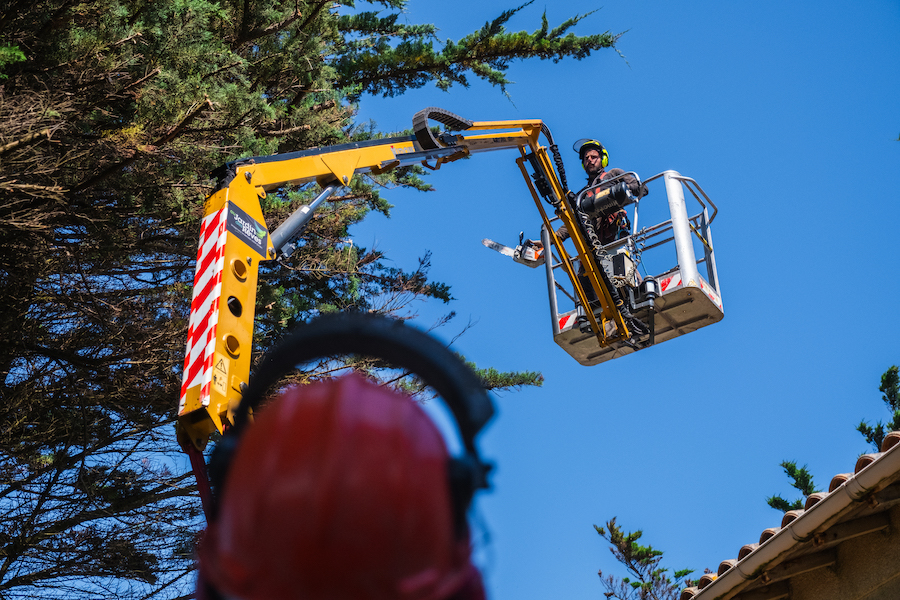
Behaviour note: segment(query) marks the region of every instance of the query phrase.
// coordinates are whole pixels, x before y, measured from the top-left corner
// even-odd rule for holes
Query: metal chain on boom
[[[583,227],[587,234],[593,250],[595,258],[600,261],[605,253],[602,247],[599,236],[596,231],[594,224],[589,216],[579,208],[575,208],[575,211]]]

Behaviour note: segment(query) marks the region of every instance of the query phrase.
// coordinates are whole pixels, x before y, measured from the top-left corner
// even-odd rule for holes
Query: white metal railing
[[[642,182],[644,186],[660,180],[664,185],[667,202],[667,218],[651,226],[638,229],[640,212],[642,205],[646,208],[658,197],[651,194],[636,201],[632,208],[632,235],[604,246],[602,251],[613,255],[625,246],[636,263],[642,263],[645,273],[658,279],[670,273],[680,270],[683,282],[699,281],[701,265],[705,267],[705,279],[721,298],[716,264],[711,225],[718,212],[718,208],[696,181],[673,170],[668,170],[653,176]],[[550,250],[546,255],[546,270],[554,333],[559,333],[559,291],[568,299],[572,308],[563,312],[568,312],[577,306],[576,297],[567,276],[562,277],[562,282],[556,280],[554,271],[563,266],[549,241],[549,234],[543,229],[541,236],[545,248]],[[647,272],[645,255],[649,253],[653,254],[654,261],[665,261],[666,267],[656,272]],[[689,216],[688,207],[689,199],[694,206],[695,213]],[[552,218],[551,223],[558,222],[559,218]],[[639,180],[636,173],[629,173]]]

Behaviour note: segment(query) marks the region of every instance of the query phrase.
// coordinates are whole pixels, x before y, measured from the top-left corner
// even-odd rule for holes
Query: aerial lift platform
[[[546,270],[552,329],[555,342],[583,366],[595,365],[680,336],[720,321],[724,313],[716,264],[711,225],[719,210],[696,181],[670,169],[642,182],[651,190],[664,189],[668,219],[639,230],[639,208],[650,203],[661,203],[663,199],[658,192],[633,202],[632,234],[600,248],[600,262],[613,284],[621,286],[620,292],[632,294],[636,316],[650,326],[651,334],[642,340],[598,345],[594,335],[580,326],[582,311],[567,277],[562,276],[563,265],[559,254],[552,245],[549,229],[543,225],[541,235],[542,247],[552,249],[542,262]],[[664,269],[650,275],[640,276],[640,262],[667,265]]]

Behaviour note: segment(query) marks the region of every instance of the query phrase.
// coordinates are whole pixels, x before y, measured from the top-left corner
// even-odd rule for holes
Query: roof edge
[[[900,472],[900,443],[882,453],[875,454],[876,458],[813,506],[781,529],[749,554],[693,596],[693,600],[728,600],[738,593],[798,546],[826,530],[838,521],[850,509],[867,498],[870,493],[877,491],[881,483]]]

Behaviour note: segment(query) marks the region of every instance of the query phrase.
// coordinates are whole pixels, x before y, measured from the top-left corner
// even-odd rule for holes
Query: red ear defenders
[[[490,466],[480,458],[474,439],[495,411],[478,377],[453,353],[434,338],[402,322],[373,314],[345,313],[322,316],[294,330],[259,365],[235,415],[235,425],[217,445],[210,462],[210,473],[216,492],[216,509],[201,550],[201,579],[238,598],[287,597],[281,590],[309,595],[314,589],[327,590],[337,578],[346,589],[349,567],[361,568],[359,581],[379,593],[358,592],[349,597],[441,599],[446,591],[472,589],[471,598],[484,597],[477,571],[471,564],[466,514],[475,490],[487,488]],[[318,358],[354,354],[370,356],[415,374],[441,396],[457,424],[463,448],[461,457],[449,457],[434,425],[414,401],[356,375],[278,391],[276,385],[298,366]],[[307,477],[307,471],[290,467],[275,470],[277,486],[254,486],[255,472],[296,461],[296,452],[312,452],[313,471],[319,473],[319,463],[336,463],[325,480]],[[407,576],[388,555],[395,550],[405,557],[427,555],[421,561],[397,558],[404,564],[426,562],[436,568],[411,567],[415,575]],[[278,494],[293,496],[295,486],[311,488],[313,500],[304,492],[284,504],[281,511],[264,510]],[[393,525],[413,511],[428,515],[422,528],[406,527],[404,535]],[[407,464],[412,466],[401,488],[387,482],[385,494],[378,496],[383,481]],[[290,551],[301,544],[291,565],[303,565],[304,574],[290,568],[267,571]],[[270,390],[281,392],[276,400],[258,410],[256,423],[250,423],[249,413],[259,406]],[[354,528],[333,514],[349,508],[362,525]],[[394,511],[394,517],[384,516],[376,506],[396,508],[393,494],[407,505]],[[430,458],[416,462],[417,452],[403,452],[408,447],[431,449]],[[297,519],[308,519],[310,507],[324,511],[308,528]],[[256,525],[279,533],[291,529],[292,535],[270,535],[261,541]],[[368,478],[361,490],[341,492],[355,478]],[[327,577],[332,562],[340,566],[341,578]],[[281,476],[282,472],[301,477],[305,483]],[[309,531],[296,544],[294,532]],[[234,541],[249,530],[248,542]],[[259,544],[263,550],[239,550]],[[275,558],[256,559],[259,552]],[[206,586],[209,598],[218,592]],[[407,484],[419,490],[407,493]],[[423,581],[423,573],[435,580]],[[437,452],[432,440],[438,438]]]

